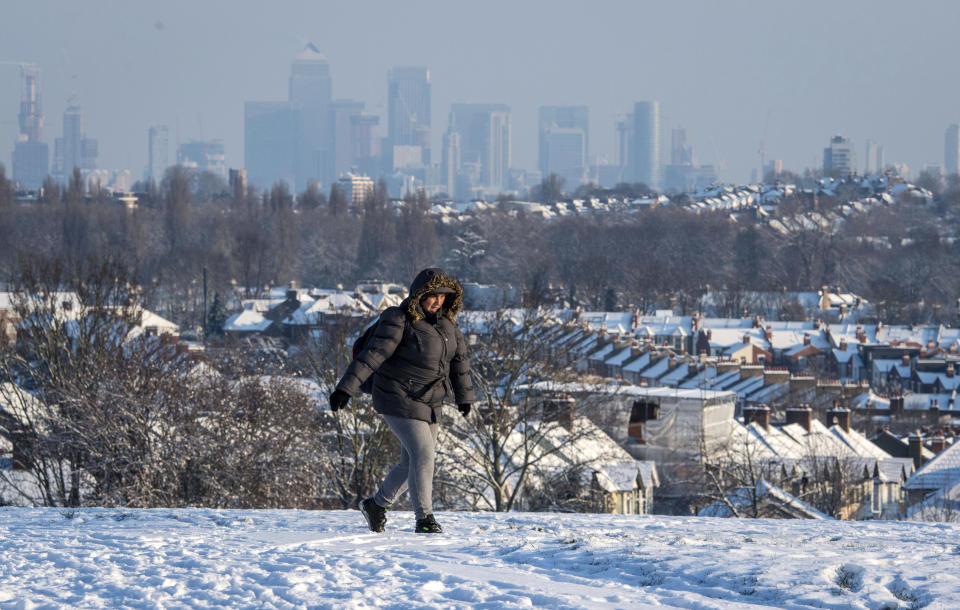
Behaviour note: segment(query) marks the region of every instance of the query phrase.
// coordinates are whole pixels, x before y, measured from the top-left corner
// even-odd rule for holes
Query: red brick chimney
[[[910,355],[906,353],[904,353],[901,358],[901,362],[903,366],[909,366],[910,364]]]
[[[938,433],[929,439],[929,443],[930,449],[933,453],[937,454],[943,451],[946,447],[946,443],[944,437]]]
[[[948,363],[946,367],[946,375],[949,379],[950,378],[954,377],[955,373],[955,367],[954,363]]]
[[[755,422],[766,430],[770,430],[770,411],[768,406],[764,404],[758,405],[744,406],[743,411],[744,425],[748,425],[751,423]]]
[[[811,343],[811,339],[810,334],[806,333],[804,334],[803,343],[805,345],[810,345]]]

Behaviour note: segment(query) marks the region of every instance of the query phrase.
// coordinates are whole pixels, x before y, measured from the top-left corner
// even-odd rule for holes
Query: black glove
[[[329,397],[329,402],[331,411],[335,412],[347,405],[351,397],[350,395],[343,391],[339,390],[334,390]]]
[[[468,416],[471,410],[471,403],[462,403],[457,405],[457,407],[460,412],[464,417]]]

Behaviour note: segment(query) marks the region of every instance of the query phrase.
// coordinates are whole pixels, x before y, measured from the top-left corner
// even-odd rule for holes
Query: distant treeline
[[[243,287],[255,292],[296,281],[306,285],[351,287],[360,279],[381,279],[405,283],[423,266],[443,265],[463,280],[520,287],[528,306],[559,299],[590,309],[616,309],[630,305],[647,311],[672,306],[691,313],[706,290],[722,288],[729,294],[751,291],[808,291],[836,285],[877,303],[879,319],[894,324],[936,319],[955,322],[956,300],[960,293],[960,246],[956,241],[960,195],[955,179],[937,192],[933,206],[906,200],[862,214],[828,228],[816,225],[784,235],[746,214],[734,219],[727,213],[695,213],[669,205],[639,213],[568,217],[550,220],[508,211],[503,204],[449,223],[429,214],[431,202],[422,197],[408,197],[397,213],[382,182],[362,205],[352,206],[335,186],[328,194],[312,186],[296,197],[279,183],[267,192],[231,192],[222,181],[175,166],[159,184],[147,183],[135,208],[118,205],[103,191],[85,194],[78,172],[64,188],[50,181],[36,204],[17,205],[9,180],[0,168],[0,277],[11,277],[22,254],[37,253],[71,262],[121,255],[147,290],[147,304],[174,321],[187,326],[201,324],[204,269],[209,305],[214,295]],[[843,201],[792,196],[782,202],[777,214],[787,216],[833,208]],[[743,314],[730,299],[730,317]]]

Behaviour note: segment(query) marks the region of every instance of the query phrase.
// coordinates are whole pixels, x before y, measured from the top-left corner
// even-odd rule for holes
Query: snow
[[[28,509],[0,508],[0,606],[15,608],[114,607],[133,608],[202,607],[315,608],[435,607],[454,608],[632,608],[657,606],[671,608],[948,608],[960,606],[960,575],[955,568],[960,558],[960,525],[878,521],[866,522],[716,519],[692,517],[581,515],[534,513],[439,513],[445,535],[412,534],[412,512],[389,512],[387,533],[370,534],[357,511],[240,511],[197,509]]]
[[[224,323],[224,330],[235,332],[264,332],[273,322],[266,318],[260,313],[251,307],[229,317]]]

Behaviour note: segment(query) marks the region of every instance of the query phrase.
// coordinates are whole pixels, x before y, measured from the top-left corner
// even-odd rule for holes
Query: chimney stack
[[[946,443],[944,438],[939,432],[929,439],[930,448],[933,453],[937,454],[943,451],[946,447]]]
[[[910,366],[910,355],[907,353],[903,353],[901,359],[901,364],[904,366]]]
[[[812,422],[812,409],[807,405],[800,405],[787,408],[786,413],[786,421],[787,425],[796,423],[803,427],[807,432],[811,432]]]
[[[803,345],[810,345],[811,343],[811,338],[809,334],[805,332],[803,339]]]
[[[902,395],[889,397],[891,415],[892,414],[898,414],[903,412],[904,408],[904,399]]]
[[[744,425],[748,425],[751,423],[755,422],[766,430],[769,430],[770,426],[770,411],[768,406],[764,404],[758,405],[744,406],[743,411]]]
[[[565,428],[568,432],[573,432],[574,420],[575,400],[571,398],[564,398],[553,398],[547,401],[543,405],[543,417],[544,421],[553,421],[557,422]]]
[[[835,401],[833,407],[826,412],[827,426],[833,425],[834,420],[846,432],[850,432],[850,413],[847,408],[839,406],[839,402]]]
[[[913,459],[915,469],[919,469],[924,462],[922,453],[923,445],[923,440],[919,431],[916,431],[909,436],[908,442],[909,448],[908,453],[909,457]]]

